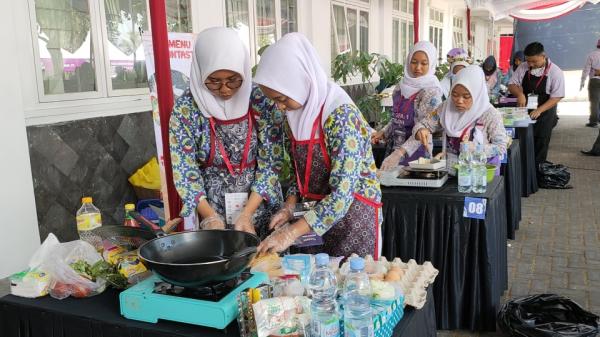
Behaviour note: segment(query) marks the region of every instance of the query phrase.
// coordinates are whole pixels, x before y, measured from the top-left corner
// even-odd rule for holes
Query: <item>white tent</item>
[[[489,11],[494,19],[497,20],[510,16],[524,20],[543,20],[555,18],[568,13],[581,7],[587,2],[597,4],[600,0],[547,0],[543,1],[537,0],[465,0],[466,5],[472,10],[485,9]]]

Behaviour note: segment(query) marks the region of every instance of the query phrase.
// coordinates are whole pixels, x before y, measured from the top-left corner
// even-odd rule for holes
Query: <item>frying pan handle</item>
[[[231,255],[230,259],[232,259],[246,256],[257,252],[257,248],[256,246],[252,246],[243,249]]]
[[[137,221],[145,227],[150,230],[158,237],[163,237],[168,235],[158,226],[146,218],[136,211],[129,211],[130,215],[134,217]]]
[[[226,262],[225,266],[226,270],[230,268],[230,264],[234,263],[239,263],[240,259],[249,255],[253,254],[257,252],[257,247],[255,246],[250,246],[252,247],[248,247],[236,252],[230,256],[228,261]]]

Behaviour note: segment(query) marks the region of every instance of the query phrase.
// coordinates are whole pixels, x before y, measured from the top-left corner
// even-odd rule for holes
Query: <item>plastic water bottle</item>
[[[100,227],[102,223],[100,210],[93,204],[93,199],[90,197],[84,197],[82,200],[82,207],[77,211],[76,215],[77,229],[80,239],[93,245],[98,250],[102,249],[102,245],[101,238],[93,233],[93,229]]]
[[[345,337],[374,337],[374,332],[372,314],[370,303],[371,295],[371,288],[368,276],[364,271],[364,259],[357,257],[350,259],[350,271],[347,276],[344,286],[344,333]]]
[[[473,161],[472,170],[472,189],[474,193],[485,193],[487,185],[487,171],[486,167],[487,161],[487,156],[485,152],[483,144],[478,144],[472,160]]]
[[[311,307],[311,337],[340,337],[340,317],[336,300],[337,283],[335,275],[329,268],[329,255],[322,253],[315,256],[316,267],[309,276],[309,289],[312,298]]]
[[[472,163],[472,159],[471,152],[469,148],[469,143],[461,143],[461,147],[460,154],[458,160],[458,191],[461,193],[467,193],[471,192],[472,188],[472,169],[471,167]]]

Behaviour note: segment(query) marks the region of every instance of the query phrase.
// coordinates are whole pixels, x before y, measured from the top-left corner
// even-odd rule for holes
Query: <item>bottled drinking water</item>
[[[82,207],[77,211],[76,215],[77,229],[80,239],[90,243],[99,251],[102,247],[102,240],[98,235],[94,234],[93,230],[101,226],[102,226],[101,213],[99,209],[93,204],[93,199],[90,197],[84,197],[82,200]]]
[[[329,255],[322,253],[315,256],[316,267],[309,276],[309,289],[312,298],[311,307],[311,337],[340,337],[340,317],[336,300],[335,300],[337,288],[337,284],[335,274],[329,269]]]
[[[485,152],[483,144],[478,144],[474,153],[472,161],[472,191],[475,193],[485,193],[487,184],[487,171],[486,167],[487,161],[487,156]]]
[[[364,259],[357,257],[350,259],[350,271],[346,278],[344,286],[344,333],[345,337],[373,337],[374,333],[371,306],[370,307],[371,292],[371,288],[369,279],[367,275],[364,271]]]
[[[469,147],[469,143],[463,142],[461,146],[460,154],[458,160],[458,191],[461,193],[467,193],[471,192],[472,188],[472,167],[471,169],[472,161],[472,157],[471,152]]]

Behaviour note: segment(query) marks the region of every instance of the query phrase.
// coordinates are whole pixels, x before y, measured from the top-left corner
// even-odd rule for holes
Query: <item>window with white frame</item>
[[[256,64],[259,59],[258,53],[260,49],[273,43],[283,35],[288,33],[297,31],[297,0],[225,0],[226,12],[226,25],[237,30],[240,36],[249,49]]]
[[[369,52],[369,7],[370,5],[368,0],[349,0],[345,1],[333,1],[331,15],[331,32],[332,42],[331,47],[332,59],[339,54],[351,51],[358,51]]]
[[[44,102],[141,94],[147,93],[148,87],[141,33],[149,29],[148,14],[148,4],[146,0],[113,0],[93,1],[87,0],[73,1],[51,0],[36,0],[31,8],[32,30],[33,37],[37,42],[34,47],[36,57],[39,101]],[[166,0],[167,22],[169,31],[191,32],[190,0]]]
[[[444,13],[439,10],[434,8],[430,8],[429,13],[429,40],[436,48],[438,52],[438,58],[441,59],[442,57],[442,39],[443,35]]]
[[[464,48],[464,19],[461,17],[455,17],[457,16],[453,17],[453,47],[458,48]]]
[[[414,37],[413,6],[413,1],[403,0],[394,0],[392,10],[392,61],[398,63],[404,64],[405,58],[406,58]]]

